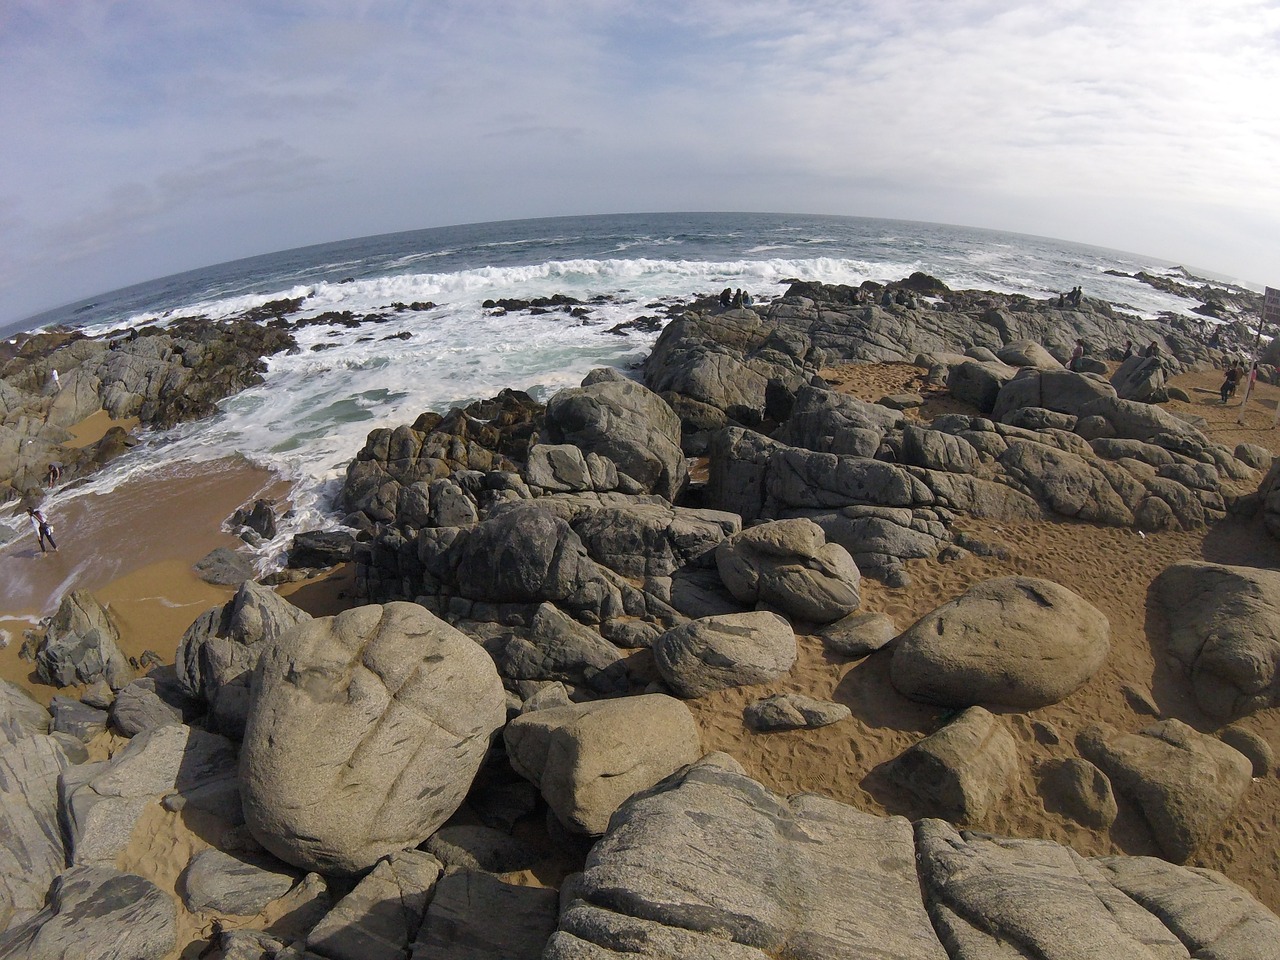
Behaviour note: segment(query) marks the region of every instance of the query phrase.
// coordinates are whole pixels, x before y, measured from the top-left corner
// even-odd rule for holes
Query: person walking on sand
[[[1224,405],[1228,402],[1229,398],[1234,395],[1239,377],[1240,372],[1233,360],[1224,373],[1224,380],[1220,387],[1221,400]]]
[[[34,508],[28,508],[29,519],[36,534],[42,553],[46,552],[45,543],[46,539],[55,552],[59,550],[54,539],[51,527],[46,517],[41,510]]]

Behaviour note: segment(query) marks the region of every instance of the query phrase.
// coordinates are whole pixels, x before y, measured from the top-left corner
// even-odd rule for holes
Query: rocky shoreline
[[[1280,671],[1280,573],[1194,557],[1149,572],[1148,656],[1171,665],[1175,693],[1126,685],[1124,725],[1054,713],[1106,680],[1117,650],[1114,620],[1083,595],[1043,575],[979,576],[909,623],[868,608],[868,596],[909,592],[925,566],[1017,565],[998,527],[1066,522],[1158,540],[1232,526],[1280,534],[1269,447],[1214,442],[1204,420],[1177,414],[1180,373],[1217,366],[1247,345],[1248,329],[1220,328],[1215,346],[1190,317],[1142,321],[1087,299],[1079,308],[946,287],[918,274],[886,289],[797,284],[758,312],[700,300],[676,312],[635,381],[603,369],[543,405],[518,392],[372,434],[349,468],[341,501],[354,536],[301,537],[294,565],[352,562],[361,606],[315,619],[251,579],[188,628],[170,665],[141,670],[118,655],[111,615],[87,593],[70,593],[37,645],[36,670],[43,681],[84,691],[45,710],[7,681],[0,716],[4,831],[0,957],[60,956],[87,931],[99,955],[352,958],[859,957],[1280,957],[1280,916],[1198,858],[1220,843],[1247,795],[1275,790]],[[798,744],[865,720],[860,700],[785,689],[815,656],[843,671],[874,667],[882,695],[913,716],[871,778],[883,813],[814,793],[779,793],[710,741],[707,706],[736,696],[738,735]],[[156,351],[151,333],[111,349],[59,344],[86,354],[56,394],[129,397],[111,410],[155,422],[197,411],[104,374],[118,350]],[[1089,846],[1106,837],[1159,856],[1086,855],[1049,838],[992,836],[985,828],[1027,790]],[[137,838],[170,817],[203,839],[163,876],[138,875]],[[846,364],[911,365],[915,387],[863,402],[832,387]],[[167,383],[198,376],[200,351],[168,333]],[[16,370],[28,396],[50,362],[33,349]],[[233,390],[258,359],[245,359],[214,388]],[[1063,367],[1077,336],[1088,343],[1087,363]],[[1121,361],[1124,341],[1157,348]],[[6,474],[17,492],[33,466]]]

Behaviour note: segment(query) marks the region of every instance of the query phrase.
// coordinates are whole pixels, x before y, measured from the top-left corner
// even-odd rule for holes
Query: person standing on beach
[[[1224,380],[1220,388],[1221,401],[1224,405],[1228,402],[1229,398],[1235,394],[1238,381],[1240,374],[1236,361],[1232,361],[1224,373]]]
[[[49,523],[43,512],[35,508],[28,508],[29,518],[37,537],[42,553],[46,552],[45,542],[46,540],[56,553],[58,549]]]

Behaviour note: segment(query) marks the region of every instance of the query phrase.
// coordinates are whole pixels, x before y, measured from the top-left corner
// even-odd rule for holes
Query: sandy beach
[[[1129,811],[1107,832],[1092,831],[1046,806],[1037,788],[1037,771],[1046,760],[1074,755],[1073,737],[1097,721],[1133,732],[1154,721],[1140,702],[1153,701],[1161,716],[1175,716],[1206,732],[1220,726],[1198,712],[1186,682],[1163,653],[1167,627],[1148,600],[1150,581],[1173,561],[1187,558],[1280,568],[1280,544],[1266,536],[1259,521],[1225,521],[1203,531],[1151,534],[1063,520],[1013,524],[961,519],[956,527],[1009,550],[1007,560],[970,555],[953,562],[909,561],[910,586],[894,589],[864,577],[862,610],[888,614],[901,629],[982,579],[1019,573],[1058,581],[1092,602],[1110,618],[1112,651],[1103,669],[1066,701],[1035,711],[1006,714],[1018,741],[1025,769],[1012,792],[978,828],[996,834],[1051,838],[1086,854],[1158,855],[1158,847],[1140,817]],[[0,655],[0,670],[47,701],[53,691],[34,682],[30,664],[18,658],[22,630],[56,608],[58,597],[71,588],[89,589],[107,604],[121,625],[124,649],[133,657],[150,648],[171,662],[177,641],[189,622],[233,592],[199,582],[190,565],[216,546],[236,544],[219,526],[236,508],[260,496],[282,493],[271,476],[240,462],[177,466],[167,477],[125,484],[111,494],[63,508],[55,495],[49,512],[60,535],[58,554],[41,555],[29,535],[0,550],[7,584],[0,622],[10,641]],[[800,659],[791,673],[775,683],[727,690],[689,702],[701,726],[705,750],[723,750],[740,759],[751,776],[784,793],[815,791],[870,811],[918,817],[884,782],[885,764],[945,720],[941,710],[909,702],[892,690],[886,651],[853,662],[829,656],[816,636],[800,635]],[[1280,863],[1273,842],[1280,829],[1280,779],[1256,779],[1222,835],[1191,863],[1222,871],[1274,910],[1280,909]],[[1280,431],[1271,429],[1280,389],[1260,383],[1238,425],[1239,401],[1225,407],[1217,399],[1218,376],[1213,371],[1176,378],[1193,401],[1166,404],[1174,413],[1203,418],[1207,434],[1230,447],[1246,441],[1280,452]],[[754,734],[742,724],[742,707],[763,695],[794,691],[847,704],[854,718],[818,730]],[[949,396],[923,387],[922,370],[907,364],[845,366],[824,373],[839,390],[871,400],[890,393],[921,391],[927,402],[915,415],[925,419],[960,408]],[[119,865],[152,876],[171,890],[183,849],[206,844],[181,817],[158,812]],[[329,577],[282,588],[292,601],[318,616],[353,605],[350,570],[338,570]],[[1280,710],[1267,710],[1238,722],[1280,749]],[[193,938],[211,918],[191,917],[185,921]],[[637,672],[650,669],[646,650],[631,659]]]

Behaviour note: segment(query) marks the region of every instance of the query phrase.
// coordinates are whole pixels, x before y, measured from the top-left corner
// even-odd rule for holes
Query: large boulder
[[[51,721],[49,712],[22,687],[16,683],[0,678],[0,741],[11,743],[28,736],[43,734],[49,731]]]
[[[904,421],[903,413],[844,394],[806,385],[798,391],[789,418],[773,435],[775,440],[790,446],[801,447],[819,452],[873,457],[887,434],[899,429]]]
[[[1101,398],[1115,398],[1115,390],[1107,381],[1095,375],[1077,373],[1064,369],[1054,361],[1056,369],[1024,369],[1002,387],[991,413],[992,419],[1001,421],[1018,409],[1026,407],[1038,407],[1077,416],[1085,415],[1087,408]]]
[[[846,549],[838,544],[828,543],[822,528],[811,520],[796,518],[765,523],[746,529],[721,542],[715,551],[716,564],[725,585],[735,599],[747,606],[761,604],[776,608],[795,618],[818,623],[828,623],[854,612],[860,604],[860,572]]]
[[[1030,367],[1038,369],[1055,371],[1062,369],[1062,365],[1041,343],[1028,339],[1019,339],[1008,342],[996,352],[1000,362],[1016,367]]]
[[[558,392],[547,405],[546,415],[547,433],[552,443],[571,443],[587,454],[594,453],[613,461],[619,470],[639,483],[646,492],[654,492],[674,502],[687,483],[689,469],[680,445],[681,429],[679,418],[660,396],[634,381],[619,379],[598,379],[582,387]]]
[[[469,960],[540,960],[545,945],[556,924],[558,895],[555,889],[511,884],[484,872],[464,869],[447,874],[437,883],[413,946],[413,957],[448,957]]]
[[[729,687],[768,682],[788,673],[797,658],[797,643],[791,624],[772,612],[759,611],[706,617],[674,627],[659,637],[653,648],[655,664],[663,679],[682,697],[691,698]]]
[[[1167,380],[1165,359],[1157,356],[1148,357],[1135,354],[1122,362],[1110,379],[1110,383],[1116,390],[1117,396],[1123,399],[1144,402],[1160,402],[1167,399],[1166,386]]]
[[[1270,570],[1183,560],[1165,569],[1152,583],[1152,593],[1167,615],[1169,626],[1169,650],[1187,673],[1199,708],[1217,719],[1228,719],[1280,704],[1280,573]]]
[[[491,737],[505,722],[505,699],[496,668],[481,647],[416,604],[368,605],[304,624],[267,647],[253,678],[252,699],[241,756],[241,778],[246,822],[259,843],[287,862],[323,873],[359,874],[385,855],[420,844],[458,808],[486,754]]]
[[[1220,832],[1252,781],[1252,764],[1244,755],[1216,738],[1201,734],[1179,720],[1171,719],[1154,724],[1135,734],[1108,735],[1106,730],[1091,728],[1080,735],[1079,750],[1109,777],[1115,789],[1137,805],[1165,855],[1175,863],[1183,863]]]
[[[1025,577],[1009,577],[980,582],[958,598],[926,615],[901,635],[894,648],[890,679],[899,692],[913,699],[956,707],[984,704],[1032,709],[1061,701],[1090,678],[1103,663],[1109,651],[1110,622],[1098,609],[1068,589],[1050,581]]]
[[[536,785],[562,824],[573,832],[591,835],[604,833],[614,812],[631,795],[652,785],[701,756],[699,728],[685,703],[660,693],[544,709],[521,715],[509,723],[503,733],[508,755],[514,769]],[[643,729],[643,738],[634,734]]]
[[[106,610],[89,591],[75,590],[63,598],[37,651],[36,658],[36,676],[44,683],[61,687],[103,678],[116,691],[133,679],[133,671],[118,645],[120,637],[118,629]]]
[[[1017,373],[1018,368],[997,362],[981,362],[977,360],[967,359],[950,367],[947,379],[947,387],[952,396],[961,402],[970,404],[984,414],[989,414],[994,408],[1001,390]]]

